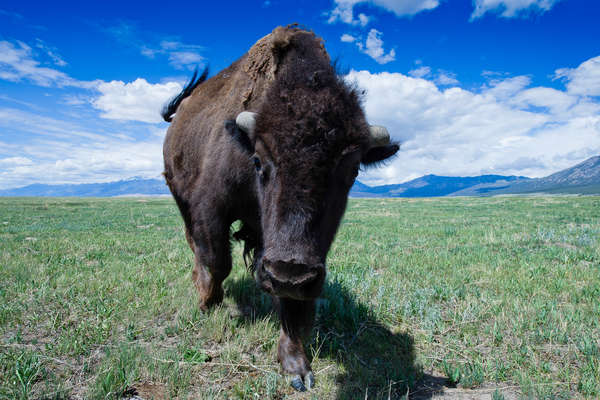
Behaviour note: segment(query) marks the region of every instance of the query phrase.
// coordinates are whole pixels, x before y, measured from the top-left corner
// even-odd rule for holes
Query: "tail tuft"
[[[192,93],[195,88],[205,81],[208,75],[208,67],[206,67],[201,75],[198,78],[198,70],[196,69],[191,79],[181,92],[176,96],[168,103],[164,106],[161,112],[161,115],[166,122],[171,122],[172,118],[181,102]]]

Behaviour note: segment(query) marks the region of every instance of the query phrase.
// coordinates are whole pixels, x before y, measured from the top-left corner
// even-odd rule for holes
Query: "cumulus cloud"
[[[139,78],[132,82],[128,83],[120,81],[103,82],[98,85],[97,90],[101,93],[98,97],[92,101],[92,105],[97,109],[102,111],[102,117],[111,119],[141,121],[141,122],[156,123],[161,122],[160,111],[164,103],[182,90],[182,86],[176,82],[153,84],[148,83],[145,79]]]
[[[363,27],[367,25],[371,19],[371,18],[364,14],[365,13],[360,13],[358,16],[358,21],[359,25]]]
[[[395,60],[395,50],[393,49],[386,54],[383,47],[384,43],[380,36],[383,34],[375,29],[371,29],[364,43],[360,42],[355,42],[360,51],[368,55],[375,60],[378,64],[385,64]]]
[[[356,19],[354,16],[354,7],[361,3],[379,7],[393,13],[398,17],[411,16],[423,11],[434,9],[440,4],[439,0],[335,0],[335,7],[329,14],[328,22],[333,23],[338,21],[352,25],[366,26],[371,18],[361,12]]]
[[[455,87],[444,89],[431,80],[394,73],[371,73],[367,71],[351,71],[347,78],[366,90],[365,109],[370,123],[387,126],[394,139],[403,143],[396,158],[385,167],[363,172],[359,178],[369,184],[385,184],[405,181],[430,173],[442,175],[465,176],[483,174],[527,175],[533,177],[544,176],[600,153],[600,103],[594,98],[571,93],[569,89],[561,90],[545,87],[530,87],[530,79],[524,76],[498,79],[475,91]]]
[[[356,5],[369,5],[373,7],[378,7],[392,13],[398,17],[411,17],[421,12],[432,10],[436,8],[440,5],[440,0],[334,0],[335,7],[328,14],[328,23],[340,22],[356,26],[365,26],[373,19],[363,13],[359,13],[355,18],[354,11]],[[541,13],[548,11],[561,0],[473,0],[474,9],[470,18],[471,21],[481,17],[488,12],[495,13],[505,18],[512,18],[527,15],[534,12]]]
[[[502,100],[506,100],[514,96],[521,91],[530,84],[530,78],[526,76],[515,76],[517,77],[512,77],[498,80],[498,79],[491,81],[491,87],[487,89],[487,93],[493,96],[498,99]]]
[[[567,86],[568,92],[575,95],[594,96],[600,96],[600,56],[598,56],[585,61],[576,68],[564,68],[556,70],[555,74],[556,78],[563,78],[568,81]]]
[[[0,165],[0,188],[18,187],[33,183],[57,184],[70,183],[107,182],[128,178],[132,176],[139,176],[145,178],[158,178],[162,169],[162,142],[156,140],[152,141],[142,141],[134,143],[121,141],[103,142],[75,146],[68,143],[49,140],[51,141],[35,141],[28,149],[35,154],[36,161],[31,163],[15,163]],[[53,158],[40,153],[38,147],[52,148],[59,152]]]
[[[530,108],[545,108],[552,114],[556,115],[567,112],[578,102],[578,97],[557,89],[545,87],[535,87],[518,91],[510,100],[510,104],[512,104],[523,109]]]
[[[121,133],[122,124],[110,124],[95,131],[89,129],[89,120],[62,120],[12,108],[0,108],[0,130],[14,137],[28,137],[25,143],[0,143],[0,189],[22,186],[33,183],[59,184],[64,183],[105,182],[136,176],[148,178],[158,178],[162,170],[162,144],[166,127],[134,123],[128,123],[127,128],[128,134]]]
[[[475,0],[473,1],[475,8],[471,16],[471,20],[473,20],[483,16],[485,13],[490,12],[500,13],[501,17],[510,18],[517,17],[529,12],[538,12],[542,13],[551,9],[559,0]]]
[[[154,123],[161,122],[160,111],[164,103],[182,90],[182,83],[174,81],[152,84],[141,78],[129,83],[118,81],[105,82],[100,80],[90,81],[80,81],[56,69],[45,67],[35,58],[31,47],[23,42],[12,43],[7,41],[0,41],[0,79],[16,82],[27,80],[42,87],[75,87],[89,90],[95,94],[87,96],[69,94],[63,97],[63,103],[69,105],[81,105],[90,104],[98,110],[102,111],[101,117],[109,119],[127,120]],[[182,48],[180,42],[163,42],[160,47],[169,50],[171,64],[180,68],[201,62],[201,57],[194,52],[176,51]],[[42,50],[57,64],[65,63],[61,58],[42,42],[38,40],[36,47]]]
[[[343,34],[340,38],[340,39],[342,42],[351,43],[356,41],[356,39],[354,36],[347,34]]]
[[[352,25],[360,25],[360,20],[354,18],[353,9],[355,5],[364,1],[362,0],[335,0],[336,7],[329,13],[328,23],[333,23],[339,21]]]

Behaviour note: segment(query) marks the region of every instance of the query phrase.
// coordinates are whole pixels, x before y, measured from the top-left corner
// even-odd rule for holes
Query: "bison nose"
[[[308,300],[317,298],[321,292],[326,273],[325,265],[321,263],[307,265],[293,261],[277,261],[263,260],[262,267],[258,269],[256,278],[260,286],[268,292],[276,296],[290,298],[298,300]]]

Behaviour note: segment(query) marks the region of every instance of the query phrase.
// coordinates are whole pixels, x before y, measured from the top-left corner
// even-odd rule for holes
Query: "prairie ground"
[[[458,398],[597,398],[600,394],[600,197],[499,197],[495,198],[390,199],[351,200],[328,259],[328,279],[318,306],[316,326],[306,348],[318,381],[315,390],[296,394],[281,374],[276,359],[279,321],[271,309],[269,297],[257,290],[242,261],[240,244],[234,245],[234,269],[225,283],[225,302],[207,313],[200,312],[190,278],[193,258],[185,240],[181,220],[172,199],[144,198],[97,199],[0,198],[0,398],[37,399],[169,398],[231,399],[380,399],[453,397]]]

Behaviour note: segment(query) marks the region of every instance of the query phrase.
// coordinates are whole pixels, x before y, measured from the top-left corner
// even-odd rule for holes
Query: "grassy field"
[[[142,198],[105,199],[0,198],[0,398],[90,399],[123,398],[137,393],[141,398],[324,399],[431,398],[436,391],[455,398],[596,398],[600,396],[600,197],[503,197],[495,198],[393,199],[351,200],[328,260],[328,281],[318,305],[317,323],[307,350],[317,377],[317,388],[305,394],[295,393],[280,374],[276,356],[279,322],[270,309],[270,298],[257,290],[242,261],[240,244],[234,247],[234,271],[225,283],[225,303],[207,313],[199,313],[191,280],[192,255],[185,240],[179,215],[171,199]]]

